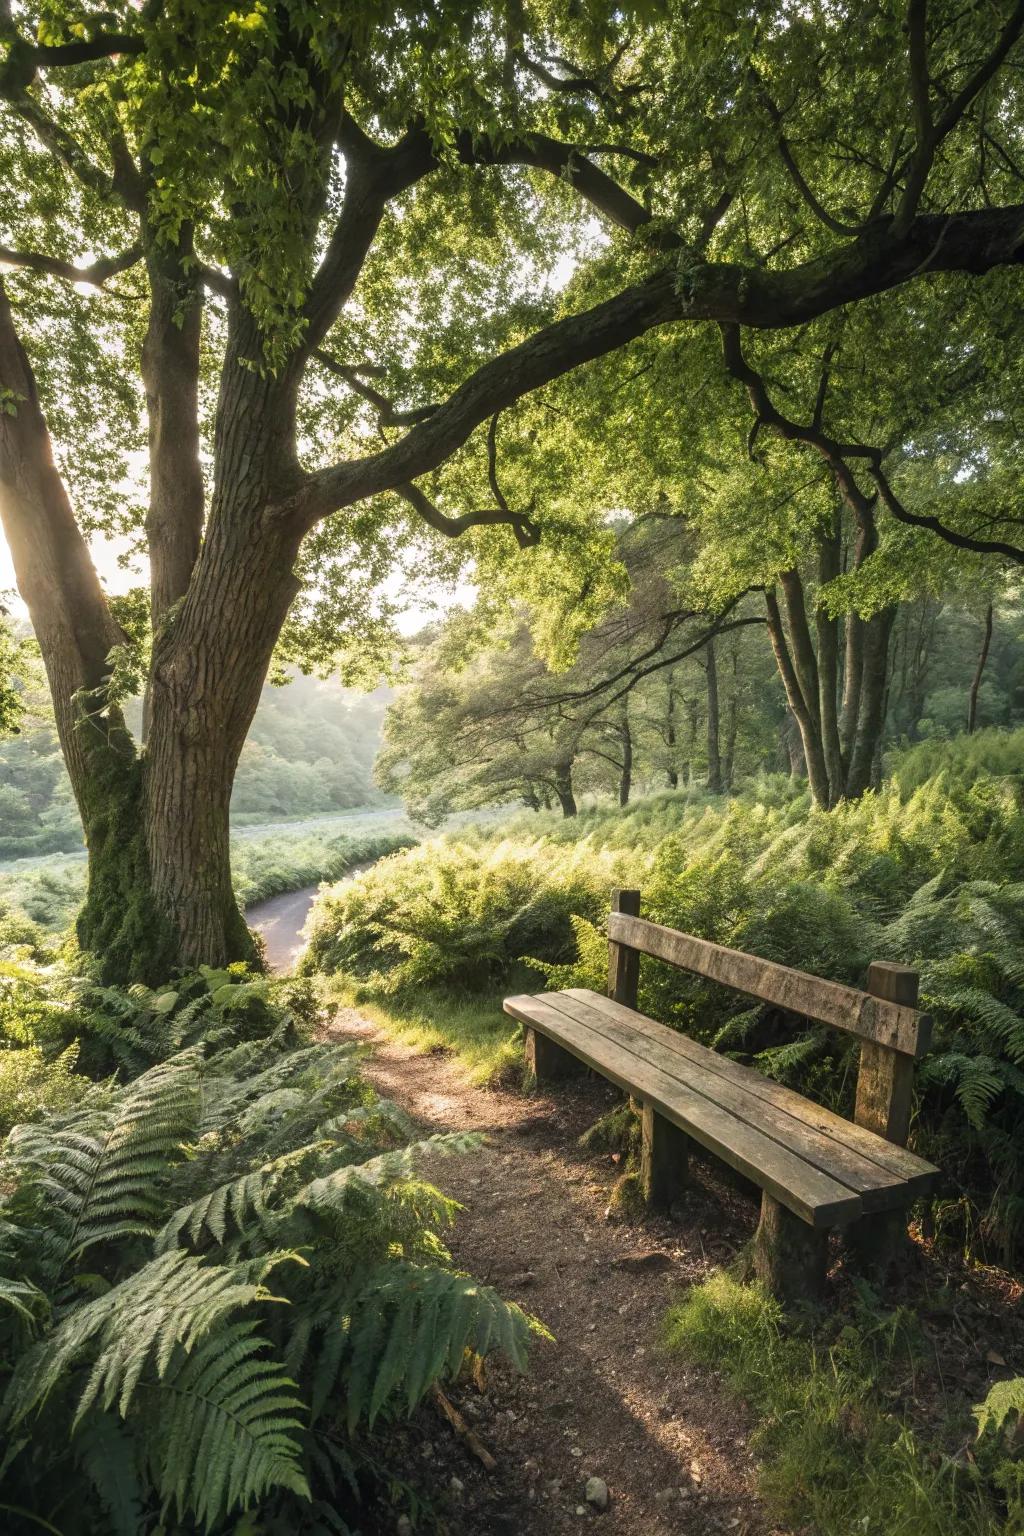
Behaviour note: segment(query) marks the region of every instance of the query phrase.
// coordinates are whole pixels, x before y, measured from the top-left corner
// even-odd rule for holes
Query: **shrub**
[[[227,1531],[236,1512],[258,1506],[260,1528],[312,1533],[344,1532],[357,1512],[361,1485],[385,1474],[373,1426],[411,1412],[435,1380],[460,1368],[465,1351],[500,1350],[522,1365],[530,1323],[518,1309],[450,1267],[439,1234],[454,1206],[416,1172],[422,1156],[468,1150],[475,1139],[461,1134],[412,1143],[403,1116],[374,1096],[359,1077],[356,1045],[309,1045],[299,1014],[281,1004],[296,993],[239,973],[208,972],[164,992],[107,1004],[108,1018],[133,1033],[130,1050],[172,1051],[129,1082],[89,1087],[78,1104],[49,1109],[9,1133],[0,1162],[0,1415],[7,1449],[0,1471],[0,1502],[71,1536],[146,1536],[159,1530]]]
[[[504,982],[521,956],[530,954],[553,960],[569,958],[572,948],[572,917],[580,913],[595,920],[607,904],[608,892],[615,880],[616,860],[587,848],[567,849],[542,839],[522,844],[507,839],[483,848],[462,839],[438,840],[383,861],[352,883],[322,893],[314,909],[303,969],[342,972],[390,994],[426,985],[458,984],[469,991]]]

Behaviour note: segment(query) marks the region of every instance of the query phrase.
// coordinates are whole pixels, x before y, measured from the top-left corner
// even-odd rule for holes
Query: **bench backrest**
[[[866,991],[850,987],[741,952],[641,919],[639,891],[614,891],[609,926],[609,996],[631,1008],[637,1005],[640,954],[646,954],[791,1012],[859,1036],[862,1040],[855,1120],[891,1140],[905,1145],[909,1129],[914,1060],[926,1053],[931,1041],[931,1018],[917,1010],[918,976],[912,969],[879,961],[869,967]]]

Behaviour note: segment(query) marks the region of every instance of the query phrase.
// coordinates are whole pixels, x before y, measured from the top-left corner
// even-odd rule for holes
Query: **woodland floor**
[[[595,1521],[607,1536],[708,1536],[720,1532],[764,1536],[784,1530],[765,1516],[753,1488],[754,1462],[746,1444],[750,1424],[712,1372],[669,1357],[658,1347],[662,1317],[671,1300],[733,1254],[754,1227],[755,1204],[727,1187],[695,1182],[671,1221],[630,1222],[606,1217],[611,1189],[621,1171],[610,1154],[582,1151],[576,1138],[617,1099],[614,1090],[594,1078],[575,1082],[558,1099],[474,1086],[454,1056],[417,1053],[386,1038],[353,1009],[341,1009],[329,1030],[331,1038],[358,1038],[373,1047],[365,1069],[370,1081],[429,1131],[471,1129],[487,1133],[479,1154],[439,1160],[435,1182],[463,1204],[450,1244],[456,1263],[539,1317],[556,1339],[535,1342],[527,1377],[497,1366],[481,1390],[469,1383],[450,1393],[467,1422],[497,1459],[497,1470],[487,1473],[434,1408],[423,1410],[404,1434],[404,1476],[429,1493],[449,1536],[559,1536]],[[611,1495],[608,1510],[599,1514],[584,1503],[584,1482],[593,1475],[605,1480]],[[389,1430],[389,1463],[395,1465],[395,1431]],[[393,1513],[379,1530],[399,1529]]]

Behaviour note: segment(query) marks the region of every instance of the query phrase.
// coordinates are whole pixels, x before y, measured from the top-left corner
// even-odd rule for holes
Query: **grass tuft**
[[[988,1476],[978,1466],[922,1444],[918,1432],[896,1410],[895,1388],[913,1371],[920,1342],[915,1320],[905,1308],[881,1314],[866,1291],[852,1314],[835,1315],[802,1332],[784,1318],[781,1306],[756,1285],[743,1285],[723,1272],[692,1290],[668,1315],[665,1335],[669,1350],[720,1370],[733,1393],[745,1399],[760,1422],[752,1443],[760,1458],[760,1490],[774,1517],[820,1536],[1005,1536],[1021,1529],[1011,1521],[998,1489],[1005,1467],[990,1467]],[[971,1438],[970,1414],[949,1425],[962,1443]]]

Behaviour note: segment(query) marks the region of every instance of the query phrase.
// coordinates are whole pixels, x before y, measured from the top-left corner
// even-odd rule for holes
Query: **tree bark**
[[[146,393],[149,437],[150,493],[146,524],[150,561],[152,620],[154,630],[186,590],[200,549],[205,511],[205,501],[199,438],[199,397],[201,296],[192,258],[190,230],[185,229],[176,249],[152,238],[146,259],[151,291],[150,313],[142,353],[142,378]]]
[[[145,779],[146,843],[157,910],[172,924],[184,965],[213,964],[252,957],[253,944],[232,892],[229,853],[229,805],[236,764],[255,711],[276,640],[298,586],[293,570],[301,533],[294,523],[266,516],[280,480],[294,468],[294,452],[287,430],[295,381],[286,371],[280,378],[244,366],[244,359],[258,354],[259,338],[244,312],[233,313],[217,417],[213,498],[205,538],[179,610],[155,637],[150,690],[150,718]]]
[[[171,968],[175,949],[173,935],[156,907],[145,848],[142,767],[119,707],[108,698],[109,653],[125,639],[107,604],[54,459],[33,372],[16,333],[7,297],[0,281],[0,515],[12,557],[19,591],[27,605],[46,668],[60,743],[83,826],[89,857],[86,901],[77,923],[81,946],[99,953],[104,980],[137,978],[156,981]]]
[[[679,777],[676,764],[675,753],[677,742],[675,723],[675,692],[671,671],[668,678],[665,723],[665,739],[668,758],[668,766],[666,772],[666,782],[669,789],[674,790],[678,788]]]
[[[823,753],[830,791],[830,805],[837,803],[845,786],[845,771],[838,717],[839,621],[829,617],[819,598],[815,611],[819,712]],[[822,539],[819,546],[819,584],[823,586],[838,576],[840,567],[840,540],[837,513],[835,526],[831,535]]]
[[[993,603],[987,605],[982,644],[975,673],[970,687],[967,724],[967,734],[973,734],[976,728],[978,699],[980,687],[989,652],[993,628]]]
[[[889,644],[895,616],[895,608],[889,608],[878,613],[865,623],[859,710],[855,734],[850,753],[845,792],[851,798],[859,798],[871,786],[872,768],[881,741],[884,724],[888,669]]]
[[[620,808],[629,804],[632,782],[633,750],[632,735],[627,710],[624,706],[622,719],[619,726],[619,733],[622,756],[619,783],[618,801]]]
[[[707,691],[707,755],[708,761],[707,788],[710,793],[722,793],[722,767],[720,751],[720,713],[717,668],[714,641],[710,638],[705,647],[705,664]]]
[[[554,780],[554,789],[565,818],[575,817],[579,813],[574,793],[572,777],[572,761],[556,764]]]
[[[820,734],[802,691],[787,643],[780,610],[774,591],[766,590],[765,596],[768,631],[792,715],[799,730],[812,798],[818,806],[827,809],[830,803],[831,793]]]

